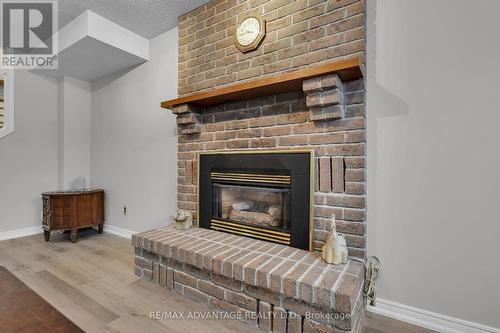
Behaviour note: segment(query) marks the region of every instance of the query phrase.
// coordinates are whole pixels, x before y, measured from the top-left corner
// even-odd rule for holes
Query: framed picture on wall
[[[1,70],[0,73],[0,138],[1,138],[13,132],[14,130],[14,75],[12,70]]]

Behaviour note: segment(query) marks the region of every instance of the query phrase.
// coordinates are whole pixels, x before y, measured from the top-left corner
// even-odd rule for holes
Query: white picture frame
[[[2,128],[0,128],[0,139],[14,132],[14,70],[1,70],[0,72],[4,80],[4,123]]]

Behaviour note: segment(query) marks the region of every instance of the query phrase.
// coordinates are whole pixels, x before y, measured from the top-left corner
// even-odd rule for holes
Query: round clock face
[[[247,46],[253,43],[258,37],[261,30],[261,26],[259,20],[254,17],[250,17],[243,20],[238,27],[236,33],[238,43],[243,46]]]

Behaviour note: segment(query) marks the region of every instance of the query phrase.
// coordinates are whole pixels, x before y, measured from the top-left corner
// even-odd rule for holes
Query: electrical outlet
[[[127,215],[127,206],[123,206],[123,215]]]

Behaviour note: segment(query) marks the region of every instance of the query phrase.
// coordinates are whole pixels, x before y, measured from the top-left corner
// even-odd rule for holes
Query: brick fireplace
[[[230,168],[204,169],[199,156],[231,154],[251,154],[257,160],[266,153],[300,150],[312,152],[310,201],[311,212],[307,234],[311,236],[309,250],[320,250],[332,226],[331,215],[336,215],[338,231],[345,234],[350,257],[366,256],[366,158],[365,97],[363,73],[365,54],[365,2],[353,0],[295,1],[269,0],[214,0],[179,18],[178,99],[162,102],[162,107],[169,109],[178,117],[178,170],[177,207],[192,212],[197,228],[184,232],[162,229],[137,235],[133,240],[136,251],[136,274],[189,297],[228,311],[282,311],[288,316],[285,322],[249,321],[268,331],[283,332],[358,331],[364,308],[362,302],[363,268],[353,260],[342,266],[325,265],[316,252],[309,253],[304,246],[289,247],[286,236],[280,235],[281,243],[241,237],[252,235],[232,234],[220,228],[240,219],[247,228],[261,227],[280,232],[286,218],[277,216],[287,214],[281,205],[287,200],[285,186],[271,186],[275,191],[266,202],[255,199],[252,191],[210,189],[212,198],[204,193],[205,172],[225,186],[228,178],[239,181],[260,175],[257,180],[282,180],[291,173],[263,168],[252,171]],[[236,25],[245,17],[257,13],[266,20],[266,34],[258,49],[242,54],[234,44]],[[313,320],[307,317],[310,312],[348,315],[349,319],[330,318]],[[214,196],[227,203],[213,206]],[[261,206],[257,209],[248,208],[256,202]],[[301,214],[306,215],[307,207],[301,207]],[[298,314],[298,322],[290,318]]]
[[[332,214],[336,214],[339,231],[346,234],[349,254],[360,257],[366,254],[365,153],[365,96],[363,79],[341,80],[338,75],[330,74],[304,80],[301,90],[262,96],[203,107],[188,104],[175,106],[172,111],[178,115],[178,208],[190,210],[198,221],[197,184],[198,152],[233,150],[257,150],[309,148],[315,150],[314,249],[322,246],[331,226],[329,221]],[[259,79],[269,77],[318,64],[358,57],[363,63],[365,46],[364,1],[341,0],[317,1],[228,1],[211,2],[179,18],[179,69],[178,92],[180,97]],[[248,53],[240,53],[233,43],[234,30],[239,18],[255,12],[259,13],[267,20],[267,34],[259,49]]]

